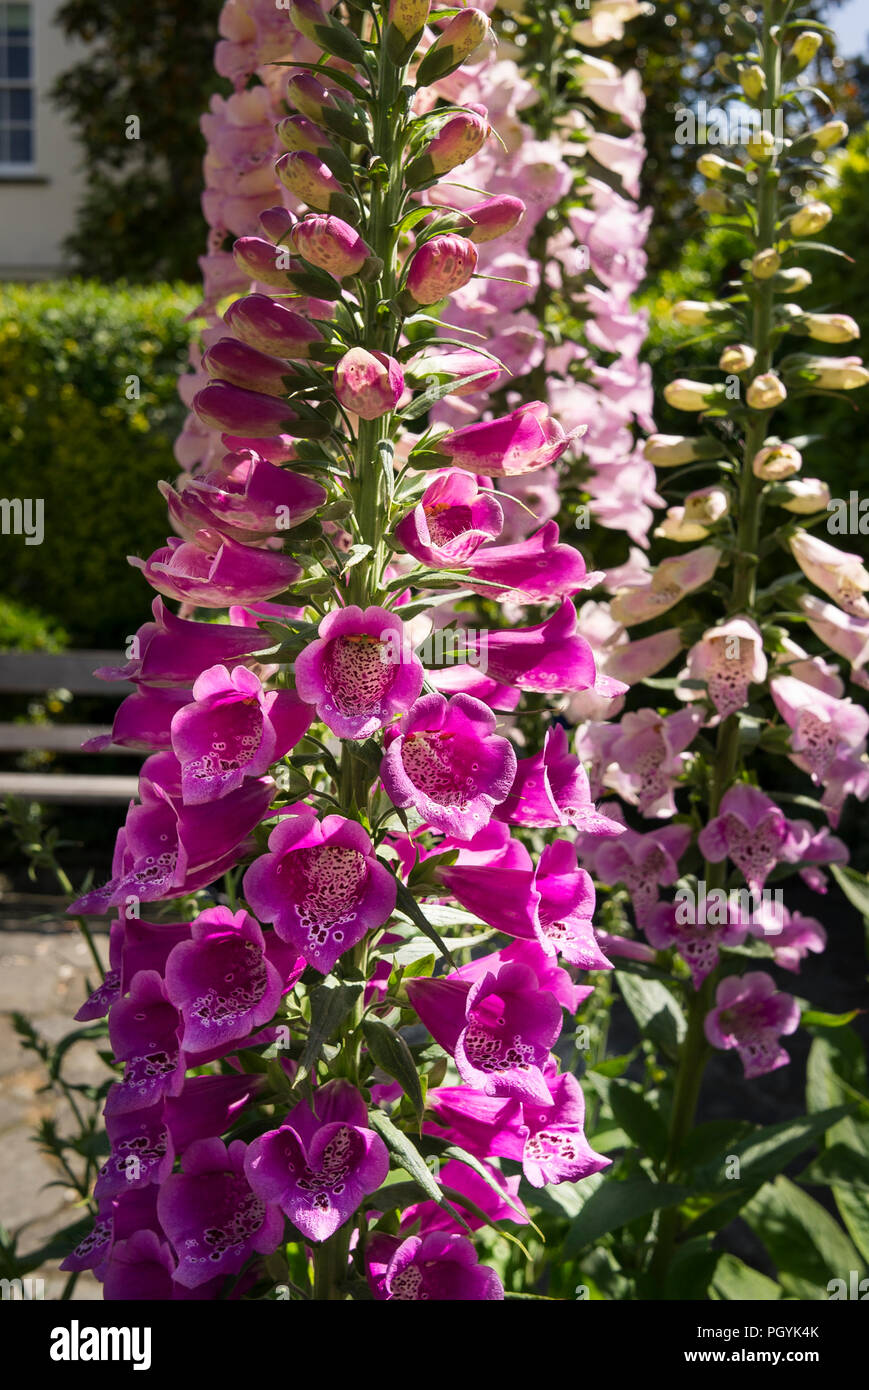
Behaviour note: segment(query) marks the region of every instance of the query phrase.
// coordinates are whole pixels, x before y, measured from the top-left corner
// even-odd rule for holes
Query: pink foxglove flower
[[[254,544],[287,531],[309,519],[327,500],[326,490],[313,480],[274,465],[252,449],[226,455],[215,468],[182,478],[176,491],[167,482],[158,485],[169,506],[169,515],[176,530],[187,540],[195,540],[196,533],[205,528],[237,541]]]
[[[647,708],[624,715],[617,729],[612,730],[607,749],[608,768],[604,775],[604,781],[647,817],[666,818],[675,814],[674,788],[685,767],[689,755],[683,751],[693,740],[703,722],[703,714],[689,708],[666,716]]]
[[[789,543],[793,555],[806,577],[853,617],[864,619],[869,618],[869,600],[864,596],[869,587],[869,574],[859,555],[842,551],[808,532],[798,530],[791,537]]]
[[[507,416],[454,430],[436,442],[436,451],[451,465],[482,476],[508,476],[532,472],[556,461],[568,447],[571,441],[559,424],[550,417],[548,406],[542,402],[532,402],[517,409]]]
[[[851,678],[854,684],[869,690],[869,674],[865,668],[869,660],[869,618],[856,617],[811,595],[803,595],[798,602],[810,628],[825,645],[851,663]]]
[[[658,886],[675,883],[679,876],[678,861],[691,842],[691,831],[688,825],[664,825],[644,834],[625,828],[623,834],[615,841],[594,841],[591,836],[581,835],[578,840],[579,855],[593,865],[596,876],[603,882],[610,884],[623,883],[630,894],[638,926],[643,927],[658,902]]]
[[[318,820],[315,811],[300,805],[283,817],[268,839],[268,853],[255,860],[244,876],[244,894],[259,919],[272,923],[281,939],[293,945],[306,960],[324,975],[329,973],[341,955],[357,943],[369,931],[386,924],[396,904],[396,884],[392,874],[377,861],[370,838],[360,825],[335,814]]]
[[[706,977],[719,965],[719,946],[742,946],[748,931],[748,924],[739,921],[739,913],[726,910],[727,921],[720,923],[689,920],[694,914],[685,912],[683,903],[661,903],[645,916],[642,924],[646,939],[658,950],[666,950],[673,946],[689,968],[694,989],[699,989]]]
[[[470,839],[489,822],[493,808],[505,799],[516,773],[516,756],[508,739],[496,735],[496,719],[488,706],[462,693],[448,700],[438,693],[421,697],[399,723],[395,737],[390,741],[380,770],[385,790],[397,807],[412,808],[432,826],[459,839]]]
[[[395,535],[408,553],[421,562],[436,568],[463,567],[484,543],[498,538],[503,525],[503,511],[492,489],[481,489],[475,479],[467,473],[455,471],[441,474],[429,485],[416,507],[396,526]]]
[[[764,655],[762,636],[756,624],[750,619],[736,617],[707,630],[699,641],[688,653],[688,671],[691,679],[705,681],[709,696],[720,718],[726,718],[747,703],[750,684],[764,682],[767,672],[767,661]]]
[[[213,608],[274,597],[290,587],[302,574],[301,567],[289,556],[245,545],[221,535],[215,530],[203,529],[196,532],[194,541],[184,541],[176,537],[170,537],[165,548],[157,549],[146,561],[128,556],[129,564],[140,569],[151,586],[165,596],[198,606]]]
[[[718,815],[705,826],[698,837],[699,848],[705,857],[714,863],[729,857],[738,868],[753,891],[761,891],[767,877],[779,862],[787,859],[791,833],[788,821],[779,807],[760,790],[747,784],[737,784],[727,791],[721,801]]]
[[[335,366],[333,378],[333,387],[338,400],[346,410],[366,420],[378,419],[395,408],[404,391],[404,378],[402,370],[396,359],[380,351],[369,351],[361,347],[354,347],[344,354]]]
[[[246,1147],[239,1139],[226,1146],[219,1138],[208,1138],[190,1145],[183,1157],[181,1171],[166,1178],[158,1195],[158,1217],[179,1259],[174,1279],[183,1286],[193,1290],[218,1275],[238,1274],[252,1253],[270,1254],[277,1248],[283,1233],[283,1219],[277,1207],[264,1201],[253,1192],[243,1172]]]
[[[746,1078],[751,1079],[789,1064],[789,1055],[780,1045],[779,1036],[793,1033],[799,1024],[800,1008],[793,996],[778,991],[772,977],[760,970],[741,977],[731,975],[718,985],[715,1008],[707,1015],[704,1026],[707,1039],[712,1046],[726,1050],[737,1049],[744,1066]]]
[[[508,795],[494,813],[497,818],[518,825],[548,828],[570,825],[591,839],[621,835],[624,829],[621,824],[596,810],[591,799],[588,778],[580,760],[569,752],[567,733],[561,724],[553,724],[546,732],[541,752],[531,757],[518,760],[516,774]]]
[[[423,1236],[397,1237],[375,1232],[366,1246],[368,1277],[375,1299],[382,1301],[498,1301],[504,1298],[503,1285],[493,1270],[478,1263],[474,1245],[463,1236],[444,1231],[434,1231]]]
[[[792,676],[774,677],[770,684],[771,693],[777,709],[791,730],[790,747],[817,783],[825,782],[835,760],[863,753],[869,725],[869,714],[860,706],[847,699],[839,699]]]
[[[647,621],[671,609],[688,593],[708,583],[720,562],[721,552],[711,545],[662,561],[653,572],[645,587],[630,587],[616,593],[611,605],[613,618],[627,626]]]
[[[561,1028],[561,1007],[551,994],[537,992],[534,972],[524,964],[502,963],[481,974],[473,983],[455,974],[442,979],[410,979],[406,992],[421,1019],[437,1042],[454,1057],[461,1077],[469,1085],[491,1096],[513,1096],[522,1100],[552,1104],[552,1097],[542,1070]]]
[[[814,918],[797,912],[791,912],[786,908],[780,908],[775,922],[767,921],[762,908],[758,922],[752,922],[750,929],[752,934],[767,942],[771,947],[776,965],[793,973],[798,973],[802,962],[810,952],[817,954],[825,949],[827,942],[827,934],[822,924]]]
[[[123,1079],[110,1088],[106,1106],[106,1115],[115,1116],[152,1108],[171,1094],[178,1095],[183,1087],[186,1062],[180,1050],[179,1017],[169,998],[163,981],[157,971],[143,970],[134,977],[129,994],[113,1005],[109,1015],[109,1035],[115,1059],[125,1064]]]
[[[245,1158],[245,1174],[254,1192],[265,1202],[279,1207],[306,1239],[321,1242],[351,1218],[365,1196],[376,1191],[383,1184],[389,1169],[389,1156],[382,1138],[367,1126],[367,1108],[358,1091],[347,1080],[335,1079],[316,1089],[311,1103],[299,1101],[280,1128],[268,1131],[250,1143]]]
[[[532,627],[476,634],[469,644],[475,655],[477,666],[484,664],[487,675],[504,684],[517,686],[520,690],[545,692],[586,689],[606,681],[613,693],[623,693],[625,686],[597,675],[592,651],[586,640],[577,633],[577,615],[572,603],[565,599],[551,617]]]
[[[422,245],[411,257],[406,278],[406,290],[413,301],[422,306],[434,305],[470,282],[477,265],[478,254],[474,242],[454,234],[441,234],[433,237]]]
[[[149,686],[189,688],[205,667],[221,664],[231,669],[239,664],[251,664],[253,653],[263,647],[263,635],[259,629],[240,625],[196,622],[176,617],[159,596],[152,603],[153,620],[140,626],[128,648],[130,656],[125,666],[100,668],[94,673],[102,679],[141,681]]]
[[[261,776],[303,737],[312,720],[313,710],[299,699],[295,691],[286,690],[266,692],[256,674],[241,666],[232,671],[218,665],[203,672],[192,687],[193,702],[183,706],[173,718],[171,730],[172,747],[182,767],[182,792],[185,805],[213,802],[241,786],[246,779]]]
[[[331,611],[319,624],[319,637],[299,654],[295,663],[296,688],[301,699],[315,706],[318,715],[339,738],[365,739],[396,717],[406,713],[419,695],[423,684],[423,667],[409,645],[402,622],[395,614],[375,605],[364,610],[352,605]]]

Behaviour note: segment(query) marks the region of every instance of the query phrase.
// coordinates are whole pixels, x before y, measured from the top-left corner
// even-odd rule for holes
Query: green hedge
[[[126,562],[127,554],[148,555],[167,535],[166,509],[155,483],[178,475],[171,445],[185,415],[175,385],[185,361],[192,326],[186,320],[198,297],[193,286],[161,284],[144,288],[76,281],[4,286],[0,290],[0,475],[2,496],[44,499],[44,542],[28,547],[22,537],[4,536],[0,595],[17,608],[33,609],[40,624],[64,629],[74,646],[114,646],[146,618],[152,591]],[[7,644],[29,644],[27,622],[3,624]],[[128,377],[139,378],[139,398],[127,399]]]
[[[864,340],[835,347],[790,335],[784,339],[785,351],[869,356],[865,341],[869,328],[869,254],[866,243],[866,208],[869,201],[869,130],[869,126],[853,135],[844,151],[834,160],[835,179],[825,188],[820,182],[814,196],[827,200],[837,215],[814,241],[838,248],[853,258],[853,264],[839,257],[808,249],[800,254],[800,263],[812,272],[813,284],[797,301],[808,310],[846,312],[858,321]],[[669,306],[678,299],[708,298],[720,291],[729,276],[738,273],[739,261],[745,254],[745,242],[737,232],[713,229],[703,241],[686,242],[678,267],[661,273],[639,300],[650,310],[650,332],[645,351],[655,377],[655,419],[660,431],[691,434],[691,416],[667,408],[662,395],[664,384],[676,376],[695,376],[698,365],[713,369],[703,379],[721,379],[716,367],[718,351],[707,337],[673,323]],[[817,434],[823,438],[806,449],[804,474],[825,478],[834,496],[847,497],[851,489],[869,486],[869,443],[867,439],[869,389],[832,398],[817,395],[789,403],[779,417],[790,435]]]

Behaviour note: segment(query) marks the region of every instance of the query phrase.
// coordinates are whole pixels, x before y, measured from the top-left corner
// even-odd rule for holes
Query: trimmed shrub
[[[185,413],[176,392],[177,375],[184,365],[191,329],[187,318],[197,302],[196,290],[184,284],[161,284],[144,288],[79,281],[64,281],[34,285],[5,285],[0,292],[0,488],[4,496],[44,500],[44,539],[42,545],[26,545],[23,536],[3,537],[7,561],[0,576],[0,593],[14,604],[36,609],[44,624],[62,626],[73,646],[114,646],[145,617],[151,594],[138,573],[124,563],[128,552],[146,555],[166,537],[165,505],[154,484],[178,474],[171,446]]]

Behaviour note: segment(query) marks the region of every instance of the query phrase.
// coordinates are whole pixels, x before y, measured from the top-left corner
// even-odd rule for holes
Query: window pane
[[[24,79],[30,77],[30,51],[28,46],[19,44],[11,44],[8,50],[8,74],[10,78]]]
[[[28,88],[13,88],[3,95],[8,96],[9,104],[8,117],[14,121],[30,122],[32,115],[32,91]],[[0,120],[3,116],[3,107],[0,103]]]
[[[8,47],[0,36],[0,79],[8,78]]]
[[[10,163],[32,163],[32,152],[33,148],[32,133],[29,129],[13,129],[9,133],[10,145]]]
[[[6,26],[12,35],[23,37],[30,33],[30,6],[26,4],[9,4],[1,7],[6,10]]]
[[[10,118],[10,103],[11,93],[6,89],[0,89],[0,125],[6,125]]]
[[[0,128],[0,164],[7,164],[10,162],[9,141],[9,133],[8,129]]]

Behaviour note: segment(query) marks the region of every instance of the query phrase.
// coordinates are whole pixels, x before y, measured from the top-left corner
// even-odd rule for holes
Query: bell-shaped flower
[[[561,1028],[561,1007],[551,994],[539,992],[535,973],[526,966],[510,962],[481,973],[473,983],[455,974],[442,979],[411,979],[406,986],[409,999],[431,1034],[454,1058],[461,1077],[469,1085],[491,1096],[509,1096],[551,1104],[552,1098],[542,1070]]]
[[[469,646],[473,651],[472,663],[484,670],[486,675],[504,684],[517,686],[520,690],[547,693],[554,691],[585,690],[605,682],[613,694],[623,693],[626,688],[620,683],[597,675],[593,653],[588,643],[577,631],[577,615],[572,603],[565,599],[555,613],[540,624],[531,627],[476,633]]]
[[[365,739],[396,717],[407,712],[421,692],[424,670],[409,644],[403,624],[395,614],[375,605],[364,609],[351,605],[331,611],[319,624],[319,637],[297,656],[295,664],[296,688],[301,699],[315,706],[318,716],[341,738]]]
[[[422,563],[435,568],[463,567],[484,543],[497,538],[503,527],[503,511],[492,489],[481,489],[473,476],[457,470],[439,475],[426,489],[419,503],[396,527],[395,536],[408,552]]]
[[[846,612],[855,618],[869,619],[869,601],[865,596],[865,591],[869,590],[869,573],[859,555],[842,551],[808,532],[798,530],[791,537],[789,543],[792,554],[808,579],[829,596]]]
[[[291,690],[265,691],[256,674],[241,666],[231,672],[219,664],[201,673],[193,687],[193,701],[179,709],[171,724],[171,744],[182,770],[182,795],[186,806],[212,802],[239,788],[246,780],[263,775],[303,737],[313,719],[313,710]]]
[[[694,989],[698,990],[706,978],[719,964],[719,946],[742,946],[749,928],[748,922],[742,922],[739,911],[725,907],[724,914],[727,920],[721,923],[689,920],[693,914],[685,910],[684,903],[659,903],[646,915],[642,924],[646,938],[656,950],[666,950],[674,946],[678,954],[689,968]]]
[[[256,860],[244,874],[244,895],[259,919],[274,924],[278,937],[294,946],[307,961],[324,975],[329,973],[341,955],[357,943],[369,931],[385,925],[395,907],[397,884],[392,874],[376,859],[370,838],[359,823],[334,815],[318,820],[314,811],[306,807],[293,807],[269,836],[269,852]]]
[[[642,815],[651,818],[666,818],[675,814],[674,789],[685,768],[689,755],[684,752],[703,724],[703,714],[693,709],[685,709],[664,717],[651,708],[625,714],[618,729],[612,731],[604,757],[605,766],[604,779],[607,785],[632,804],[636,805]]]
[[[255,1104],[259,1093],[268,1087],[265,1074],[242,1074],[193,1075],[186,1078],[181,1093],[165,1100],[165,1115],[174,1150],[178,1154],[183,1153],[193,1142],[225,1133],[242,1115],[246,1107]]]
[[[793,1033],[799,1024],[800,1009],[795,997],[777,990],[775,982],[766,972],[758,971],[741,976],[729,976],[718,985],[715,1006],[705,1018],[704,1028],[707,1039],[713,1047],[726,1050],[737,1049],[744,1066],[746,1079],[752,1079],[788,1064],[790,1057],[779,1042],[780,1036]]]
[[[129,644],[130,658],[125,666],[99,668],[95,673],[100,679],[140,681],[148,686],[189,689],[203,670],[218,663],[230,668],[251,662],[252,654],[264,646],[263,634],[258,628],[231,624],[197,622],[177,617],[168,609],[160,597],[155,597],[152,606],[154,621],[143,624]]]
[[[545,734],[542,750],[531,757],[518,760],[516,774],[509,793],[494,813],[496,819],[519,825],[542,828],[570,825],[589,837],[607,837],[621,835],[624,828],[620,823],[597,811],[591,799],[588,778],[580,760],[569,752],[567,733],[562,724],[552,724]]]
[[[94,752],[106,750],[114,746],[150,752],[169,748],[171,744],[171,723],[175,714],[191,701],[191,691],[157,687],[151,688],[143,684],[123,700],[116,711],[111,732],[88,739],[82,745],[83,751]]]
[[[302,574],[301,567],[289,556],[239,543],[215,531],[205,528],[196,532],[194,542],[174,537],[168,538],[166,547],[155,550],[145,562],[137,557],[128,557],[128,563],[142,571],[149,584],[161,594],[179,601],[209,608],[222,608],[228,605],[270,598],[289,588]]]
[[[496,717],[484,703],[462,693],[448,700],[438,693],[422,696],[402,718],[384,756],[380,771],[384,787],[396,807],[412,808],[433,827],[459,839],[470,839],[488,823],[494,807],[505,799],[516,773],[516,755],[509,740],[496,734]]]
[[[759,789],[747,784],[738,784],[729,789],[722,799],[718,813],[700,832],[697,843],[705,858],[714,863],[730,858],[743,875],[751,891],[760,892],[768,876],[780,861],[787,860],[791,831],[787,819],[779,807]]]
[[[168,1177],[161,1187],[158,1198],[158,1218],[179,1259],[174,1279],[184,1287],[194,1289],[216,1276],[237,1275],[253,1253],[272,1254],[283,1236],[284,1223],[280,1211],[253,1192],[244,1174],[245,1144],[237,1139],[227,1147],[219,1138],[208,1138],[192,1144],[183,1155],[181,1171]]]
[[[827,934],[822,924],[812,917],[780,907],[771,933],[767,932],[762,910],[758,921],[751,923],[752,934],[767,942],[772,949],[775,965],[794,973],[798,973],[802,962],[810,952],[817,954],[823,952],[827,943]]]
[[[763,651],[763,640],[760,630],[752,619],[737,616],[705,631],[700,640],[688,652],[688,671],[691,679],[704,681],[710,698],[720,718],[725,719],[746,704],[750,685],[764,682],[767,672],[767,661]]]
[[[786,862],[800,864],[799,875],[810,888],[822,894],[827,893],[827,878],[820,866],[837,863],[848,864],[849,850],[842,840],[832,834],[826,825],[817,830],[811,822],[799,819],[789,821],[790,836],[786,850]]]
[[[588,836],[581,836],[577,842],[580,857],[592,865],[598,879],[607,884],[623,883],[630,895],[638,926],[643,927],[658,902],[658,886],[675,883],[679,876],[678,861],[692,840],[691,829],[686,825],[665,825],[643,834],[627,828],[617,840],[595,842]]]
[[[485,547],[477,551],[467,563],[469,574],[466,584],[476,593],[502,603],[538,604],[565,598],[600,582],[601,572],[588,573],[582,555],[574,547],[559,543],[559,528],[557,522],[551,520],[530,537],[510,545]]]
[[[115,1060],[125,1064],[123,1080],[111,1086],[106,1105],[106,1115],[118,1115],[149,1108],[159,1103],[169,1094],[178,1095],[182,1089],[185,1071],[185,1060],[181,1053],[179,1038],[179,1016],[168,995],[163,980],[155,971],[140,971],[133,980],[128,995],[115,1003],[109,1013],[109,1035]]]
[[[146,1108],[106,1115],[106,1131],[110,1147],[109,1156],[99,1169],[94,1189],[94,1195],[101,1209],[105,1202],[133,1191],[164,1183],[172,1171],[175,1154],[165,1117],[165,1107],[161,1102]]]
[[[619,590],[612,601],[611,610],[615,620],[627,626],[647,621],[671,609],[688,593],[708,584],[720,561],[721,553],[716,547],[707,546],[662,561],[654,570],[648,583],[642,587],[636,586]]]
[[[275,466],[252,449],[226,455],[216,467],[206,472],[182,477],[177,492],[167,483],[158,484],[168,504],[170,518],[179,534],[186,539],[193,540],[201,529],[211,530],[237,541],[254,544],[280,534],[308,520],[327,499],[327,493],[320,484],[302,475]]]
[[[831,604],[825,603],[812,594],[800,597],[799,605],[811,630],[830,649],[851,663],[851,681],[864,689],[869,689],[869,674],[865,668],[869,660],[869,618],[859,618],[845,612]]]
[[[348,1080],[334,1079],[315,1089],[311,1103],[299,1101],[279,1129],[269,1131],[252,1141],[245,1156],[245,1173],[253,1191],[266,1202],[278,1206],[308,1241],[323,1242],[353,1216],[363,1199],[383,1185],[389,1170],[389,1155],[383,1140],[367,1124],[368,1113],[364,1100]]]
[[[542,402],[531,402],[497,419],[467,426],[453,431],[437,441],[435,451],[451,465],[481,476],[509,476],[531,472],[553,463],[566,451],[575,436],[568,436],[557,422],[550,417],[548,405]]]
[[[273,961],[274,952],[267,949],[260,925],[244,910],[234,913],[227,907],[215,907],[200,914],[191,924],[191,939],[173,947],[166,964],[166,992],[183,1020],[182,1047],[189,1053],[208,1053],[244,1038],[272,1019],[283,992],[287,970],[286,948],[281,945],[279,964]]]
[[[779,676],[770,681],[770,689],[776,708],[791,730],[790,747],[817,784],[825,782],[835,760],[863,754],[869,726],[869,714],[860,706],[847,699],[840,699],[792,676]]]
[[[529,1225],[529,1218],[518,1194],[520,1176],[505,1177],[499,1169],[484,1161],[488,1154],[482,1154],[481,1158],[486,1177],[459,1159],[451,1159],[439,1169],[438,1182],[442,1187],[452,1189],[445,1205],[428,1199],[408,1205],[401,1213],[400,1232],[411,1231],[417,1225],[421,1235],[436,1230],[461,1233],[466,1229],[477,1230],[489,1223],[507,1221],[520,1225]],[[467,1197],[469,1205],[465,1206],[460,1197]],[[496,1106],[506,1103],[494,1100]]]
[[[479,1264],[474,1246],[465,1236],[443,1231],[434,1231],[422,1236],[399,1237],[375,1233],[366,1245],[366,1258],[369,1283],[377,1301],[498,1301],[504,1299],[504,1288],[494,1270]]]

